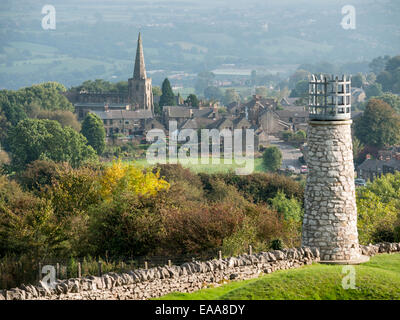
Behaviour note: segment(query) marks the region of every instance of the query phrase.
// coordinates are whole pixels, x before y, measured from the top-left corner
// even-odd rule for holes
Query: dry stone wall
[[[279,270],[295,268],[320,261],[320,254],[317,248],[303,248],[278,250],[250,255],[245,255],[218,260],[188,263],[178,266],[167,266],[148,269],[140,269],[121,274],[113,273],[106,274],[101,277],[91,276],[57,281],[54,289],[49,289],[41,283],[35,286],[31,285],[23,285],[18,288],[0,292],[0,300],[127,300],[142,300],[159,297],[172,292],[192,292],[211,286],[218,286],[231,280],[242,280],[255,278],[264,273],[269,273]],[[361,253],[369,256],[381,253],[400,252],[400,243],[381,243],[376,245],[360,246]]]
[[[211,286],[218,286],[231,280],[243,280],[257,277],[263,273],[270,273],[278,270],[296,268],[319,260],[319,253],[318,249],[301,248],[297,249],[286,249],[228,258],[219,260],[186,263],[179,266],[167,266],[148,269],[140,269],[121,274],[113,273],[106,274],[101,277],[91,276],[57,281],[53,289],[49,289],[44,283],[35,286],[31,285],[25,285],[0,293],[0,299],[15,300],[103,300],[120,299],[141,300],[159,297],[172,292],[192,292]]]

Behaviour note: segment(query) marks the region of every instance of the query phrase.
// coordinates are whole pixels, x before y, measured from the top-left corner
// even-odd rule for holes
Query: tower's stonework
[[[142,44],[141,35],[139,32],[135,63],[133,77],[128,80],[128,89],[129,101],[133,108],[134,109],[145,109],[153,111],[153,101],[152,86],[152,82],[151,78],[147,78],[146,70],[144,60],[143,48]]]
[[[303,246],[315,247],[319,249],[321,254],[321,261],[340,263],[359,263],[365,260],[359,249],[357,225],[357,211],[355,194],[353,155],[352,146],[350,108],[350,80],[345,77],[333,79],[323,77],[319,79],[313,76],[310,87],[308,138],[308,148],[307,155],[308,173],[305,194],[305,212],[303,221],[302,242]]]

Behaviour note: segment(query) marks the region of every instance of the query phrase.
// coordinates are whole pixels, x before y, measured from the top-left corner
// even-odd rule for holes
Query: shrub
[[[165,212],[165,226],[166,234],[164,243],[170,252],[174,252],[182,254],[193,253],[197,254],[211,249],[215,250],[221,247],[224,239],[236,232],[240,227],[245,216],[234,206],[228,203],[217,203],[212,205],[196,205],[178,210],[172,208],[167,212]]]
[[[274,250],[282,250],[284,248],[284,244],[282,240],[283,239],[276,239],[272,240],[270,244],[270,248]]]

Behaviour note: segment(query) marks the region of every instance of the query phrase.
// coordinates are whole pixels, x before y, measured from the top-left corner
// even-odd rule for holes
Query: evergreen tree
[[[173,106],[176,104],[175,101],[175,97],[173,92],[169,81],[167,77],[163,82],[162,85],[162,94],[160,98],[159,106],[161,107],[166,106]]]
[[[105,130],[103,124],[101,120],[96,114],[88,113],[83,122],[81,132],[86,138],[88,140],[88,144],[96,151],[98,155],[102,154],[105,148],[105,139],[106,135]]]
[[[273,146],[266,148],[263,154],[263,164],[266,170],[270,172],[275,172],[281,167],[282,163],[282,154],[278,147],[274,146]]]

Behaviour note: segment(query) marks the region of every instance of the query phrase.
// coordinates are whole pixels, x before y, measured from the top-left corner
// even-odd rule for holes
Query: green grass
[[[233,162],[232,164],[223,164],[223,157],[218,164],[211,164],[213,163],[205,164],[200,164],[200,159],[198,164],[182,164],[182,166],[188,168],[192,171],[196,173],[211,173],[209,174],[216,173],[226,173],[234,170],[238,168],[243,168],[245,165],[240,165]],[[265,172],[262,163],[262,158],[254,158],[254,173],[259,172]],[[153,166],[147,162],[147,159],[137,159],[139,160],[125,161],[128,162],[133,163],[139,166],[146,167]]]
[[[343,266],[315,264],[291,270],[282,270],[250,280],[231,282],[220,287],[200,290],[192,294],[182,293],[172,293],[160,298],[162,300],[400,300],[400,254],[383,254],[372,257],[369,262],[355,267],[355,283],[356,289],[343,289],[342,280],[348,273],[342,273]]]

